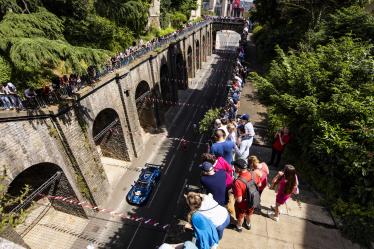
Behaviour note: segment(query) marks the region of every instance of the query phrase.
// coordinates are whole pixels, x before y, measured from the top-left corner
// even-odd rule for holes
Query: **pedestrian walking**
[[[272,185],[271,185],[270,189],[274,189],[278,187],[275,206],[271,206],[275,213],[269,213],[269,217],[275,221],[279,222],[279,216],[280,212],[279,209],[281,205],[285,204],[292,194],[299,194],[298,184],[298,180],[295,167],[289,164],[285,165],[285,166],[283,171],[279,171],[272,181]]]

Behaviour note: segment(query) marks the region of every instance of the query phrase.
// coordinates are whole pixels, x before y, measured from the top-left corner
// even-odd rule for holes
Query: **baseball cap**
[[[250,117],[249,114],[244,114],[239,118],[243,120],[247,120],[248,121]]]
[[[208,172],[212,170],[213,169],[213,165],[209,162],[206,161],[199,165],[199,166],[203,171]]]
[[[247,163],[246,161],[242,159],[239,159],[234,161],[233,160],[232,165],[233,165],[237,167],[242,169],[246,169],[247,167]]]

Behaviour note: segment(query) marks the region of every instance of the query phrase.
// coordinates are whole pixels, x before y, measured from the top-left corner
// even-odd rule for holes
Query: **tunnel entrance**
[[[220,31],[217,31],[215,35],[215,49],[222,50],[230,50],[234,51],[239,47],[239,43],[241,39],[241,35],[238,33],[234,31],[228,30],[224,30]]]
[[[125,161],[130,161],[129,154],[121,124],[119,117],[116,111],[110,108],[106,108],[100,112],[94,120],[92,133],[95,144],[99,152],[99,154],[103,156]]]
[[[187,60],[188,74],[188,78],[192,78],[193,76],[193,65],[192,50],[191,46],[189,46],[187,52]]]
[[[153,104],[156,100],[153,95],[150,88],[148,83],[145,81],[141,81],[138,85],[136,89],[135,96],[136,105],[139,119],[140,125],[144,132],[149,133],[154,131],[157,126],[156,122],[156,118],[154,114],[154,106]]]
[[[207,45],[205,36],[203,36],[202,41],[203,41],[202,44],[203,42],[202,47],[202,61],[205,62],[207,61]]]
[[[201,68],[200,57],[200,44],[198,40],[196,40],[196,68],[197,70]]]
[[[10,184],[5,195],[11,198],[19,197],[24,191],[26,186],[29,186],[29,190],[22,202],[16,203],[7,207],[4,212],[13,212],[16,214],[33,206],[32,203],[41,203],[39,202],[49,203],[57,210],[67,213],[83,217],[87,217],[82,207],[60,200],[48,198],[48,196],[61,196],[76,199],[78,199],[73,189],[63,171],[58,165],[46,162],[33,165],[17,175],[15,179]],[[32,210],[36,209],[41,206],[35,205]]]

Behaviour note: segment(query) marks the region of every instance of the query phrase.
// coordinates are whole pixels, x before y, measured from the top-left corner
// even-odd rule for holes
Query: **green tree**
[[[8,58],[15,73],[12,75],[16,76],[17,80],[30,85],[36,86],[46,84],[45,80],[56,73],[66,73],[75,72],[81,74],[85,72],[88,65],[100,65],[108,59],[109,51],[73,46],[66,41],[63,35],[63,25],[61,19],[44,9],[41,9],[35,13],[25,14],[8,13],[0,23],[0,51]]]
[[[0,54],[0,84],[3,84],[8,82],[11,78],[11,71],[12,71],[10,63],[2,56]]]
[[[18,214],[12,213],[9,212],[9,208],[13,207],[16,205],[20,204],[25,198],[27,194],[31,191],[30,187],[26,185],[21,191],[19,196],[17,197],[12,197],[8,195],[7,195],[6,191],[7,189],[4,183],[7,177],[6,172],[3,172],[0,176],[0,229],[0,233],[10,226],[13,227],[23,222],[24,217],[25,219],[25,214],[23,210],[19,213]]]
[[[102,16],[114,21],[117,25],[129,27],[134,33],[138,37],[144,30],[148,20],[148,11],[149,5],[147,2],[137,1],[132,0],[128,1],[110,0],[106,1],[102,0],[98,0],[95,4],[95,8],[97,13]]]
[[[131,31],[126,27],[118,27],[114,22],[102,17],[94,15],[90,15],[84,20],[78,20],[71,18],[66,19],[65,24],[65,29],[64,33],[67,40],[73,45],[78,46],[91,47],[93,48],[110,50],[116,52],[124,51],[127,47],[131,46],[134,39]]]
[[[344,229],[357,240],[366,243],[373,239],[369,234],[373,234],[374,230],[373,222],[374,218],[374,171],[373,160],[374,138],[374,73],[373,45],[366,42],[355,41],[352,37],[342,37],[312,51],[294,51],[286,54],[278,46],[276,59],[272,62],[265,78],[253,73],[252,78],[257,86],[260,98],[265,103],[270,106],[272,128],[285,123],[289,126],[294,138],[293,144],[290,148],[292,152],[305,165],[297,165],[315,179],[315,185],[325,193],[332,207],[346,225]],[[347,206],[358,207],[355,209],[348,209]],[[354,228],[349,226],[355,224]]]

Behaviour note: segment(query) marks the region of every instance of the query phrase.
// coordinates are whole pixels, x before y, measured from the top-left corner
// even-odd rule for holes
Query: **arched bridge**
[[[131,161],[143,153],[144,148],[145,134],[155,132],[164,121],[164,114],[167,108],[158,104],[154,99],[170,102],[178,100],[178,90],[190,88],[190,81],[212,53],[216,32],[222,30],[232,30],[241,34],[245,24],[244,20],[209,19],[187,28],[175,35],[164,39],[156,50],[146,52],[114,73],[105,76],[92,86],[86,87],[75,93],[74,100],[65,100],[63,104],[38,111],[27,111],[0,113],[0,132],[2,136],[0,143],[0,170],[8,172],[4,184],[9,187],[9,191],[15,191],[27,179],[40,178],[39,181],[33,181],[29,183],[36,189],[55,174],[61,171],[61,177],[52,191],[61,195],[66,194],[99,205],[104,202],[110,190],[110,184],[102,163],[102,158],[107,157],[124,161]],[[64,186],[64,191],[60,191],[58,186]]]

